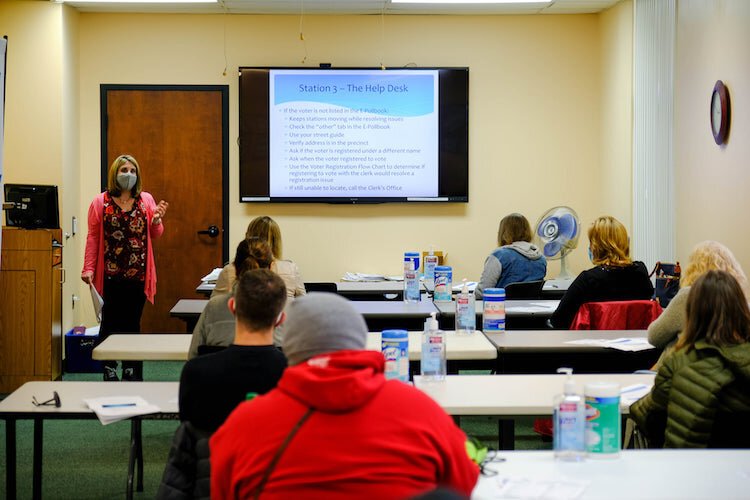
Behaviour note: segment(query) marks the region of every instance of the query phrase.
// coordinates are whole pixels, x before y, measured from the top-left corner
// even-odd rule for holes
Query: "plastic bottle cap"
[[[461,280],[463,284],[461,292],[463,294],[468,294],[468,288],[467,281],[465,278]]]
[[[573,368],[562,367],[557,369],[557,373],[565,373],[567,376],[566,380],[564,384],[564,388],[563,392],[567,395],[571,395],[576,394],[576,388],[575,383],[572,378]]]
[[[435,312],[431,312],[429,318],[426,318],[425,323],[425,331],[439,330],[438,329],[438,323],[436,319],[436,314]]]

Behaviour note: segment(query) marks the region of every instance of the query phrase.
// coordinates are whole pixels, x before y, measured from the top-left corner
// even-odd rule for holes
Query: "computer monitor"
[[[6,226],[30,229],[42,228],[59,229],[58,191],[56,185],[4,184],[5,203],[13,204],[11,208],[6,208]]]

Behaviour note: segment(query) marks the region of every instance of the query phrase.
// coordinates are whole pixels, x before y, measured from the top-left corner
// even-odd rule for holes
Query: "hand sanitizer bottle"
[[[567,461],[581,461],[586,456],[585,433],[586,418],[585,413],[585,402],[583,397],[576,393],[576,387],[572,377],[572,368],[559,368],[557,372],[567,374],[563,393],[555,397],[553,409],[553,429],[554,455],[556,459]]]
[[[431,312],[431,317],[426,319],[422,338],[420,370],[423,377],[428,380],[435,381],[444,380],[446,373],[446,354],[445,335],[443,331],[438,329],[438,324],[435,316],[436,312]]]
[[[473,333],[476,327],[476,320],[475,301],[473,293],[469,293],[466,279],[462,279],[463,284],[461,292],[457,294],[456,301],[455,329],[457,334],[462,335],[467,335]]]
[[[424,276],[425,284],[429,286],[431,290],[434,286],[434,276],[435,268],[438,264],[438,256],[435,255],[433,247],[431,247],[428,255],[424,256],[423,262],[424,264]]]
[[[405,252],[404,257],[404,288],[403,297],[405,302],[419,302],[421,298],[419,276],[419,252]]]

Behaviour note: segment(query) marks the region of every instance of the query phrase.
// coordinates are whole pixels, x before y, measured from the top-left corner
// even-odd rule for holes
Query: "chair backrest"
[[[507,284],[505,287],[505,296],[506,300],[517,299],[537,299],[541,298],[542,288],[544,284],[544,280],[539,280],[535,281],[517,282]]]
[[[571,330],[611,330],[644,329],[661,314],[662,308],[658,301],[652,300],[633,300],[627,301],[593,302],[585,303],[581,306],[570,327]]]
[[[336,282],[305,282],[304,284],[306,292],[319,292],[338,293],[337,286]]]

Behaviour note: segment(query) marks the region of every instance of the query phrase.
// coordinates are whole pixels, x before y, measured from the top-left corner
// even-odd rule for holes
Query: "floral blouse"
[[[104,239],[104,265],[105,277],[117,278],[144,282],[147,252],[147,228],[146,211],[140,196],[135,198],[132,209],[126,212],[121,209],[114,201],[109,193],[104,194],[104,215],[103,219]]]

